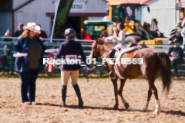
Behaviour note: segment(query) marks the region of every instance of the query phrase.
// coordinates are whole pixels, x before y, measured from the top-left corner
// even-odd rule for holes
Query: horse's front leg
[[[121,83],[120,88],[118,92],[118,93],[122,99],[122,101],[125,107],[125,109],[128,109],[129,107],[129,105],[124,98],[122,94],[123,88],[125,84],[126,80],[127,79],[123,79],[119,81],[121,81]]]
[[[115,79],[111,79],[112,83],[113,83],[114,89],[115,100],[115,104],[114,109],[118,109],[118,97],[117,84],[117,78]]]

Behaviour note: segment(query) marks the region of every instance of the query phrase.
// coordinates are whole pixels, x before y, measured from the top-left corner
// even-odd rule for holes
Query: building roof
[[[152,0],[104,0],[106,1],[111,5],[116,4],[114,5],[119,4],[145,4],[149,2],[150,1]]]
[[[30,0],[26,2],[14,9],[13,11],[16,11],[20,9],[34,1],[35,0]]]

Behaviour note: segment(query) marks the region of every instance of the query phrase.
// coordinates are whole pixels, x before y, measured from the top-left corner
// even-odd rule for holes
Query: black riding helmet
[[[76,37],[76,33],[74,29],[70,28],[69,28],[65,30],[64,36],[68,36],[70,38],[75,38]]]

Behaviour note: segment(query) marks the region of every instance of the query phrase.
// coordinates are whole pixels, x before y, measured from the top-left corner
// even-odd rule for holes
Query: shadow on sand
[[[144,112],[142,110],[130,108],[128,110],[124,109],[116,109],[109,107],[97,107],[89,106],[85,106],[82,108],[79,107],[74,105],[68,105],[64,108],[80,109],[96,109],[111,110],[123,111],[134,112]],[[164,111],[162,109],[160,113],[170,114],[174,115],[185,116],[185,112],[179,111],[169,110],[171,111]],[[37,103],[37,105],[46,106],[53,106],[60,107],[61,105],[46,103]],[[153,112],[153,110],[148,110],[145,112]]]

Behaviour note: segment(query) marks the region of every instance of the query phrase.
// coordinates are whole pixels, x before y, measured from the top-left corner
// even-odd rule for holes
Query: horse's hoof
[[[147,106],[143,107],[142,112],[145,112],[149,109],[146,107]]]
[[[160,112],[161,111],[157,109],[154,111],[154,115],[158,115]]]
[[[144,108],[143,107],[142,112],[146,112],[147,110],[148,109]]]
[[[129,108],[129,104],[127,103],[124,104],[126,110],[127,109]]]
[[[118,109],[118,104],[115,104],[116,105],[112,108],[117,109]]]
[[[148,106],[149,102],[146,102],[146,103],[143,108],[142,111],[145,112],[148,110]]]

